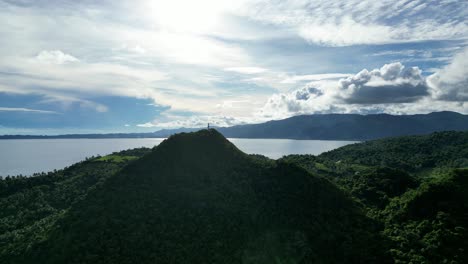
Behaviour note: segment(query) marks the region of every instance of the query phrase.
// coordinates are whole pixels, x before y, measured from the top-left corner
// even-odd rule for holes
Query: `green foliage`
[[[37,244],[47,239],[50,231],[59,219],[63,217],[71,206],[85,197],[88,192],[128,163],[119,163],[99,162],[100,158],[93,158],[76,164],[62,170],[48,173],[40,173],[30,177],[7,177],[0,180],[0,263],[14,263],[19,261],[22,256]],[[136,149],[129,151],[125,151],[120,154],[113,154],[112,156],[121,155],[125,157],[129,155],[140,156],[149,151],[148,149]]]
[[[410,188],[414,188],[418,186],[418,182],[406,172],[389,168],[377,168],[367,169],[360,171],[349,177],[344,177],[337,179],[338,183],[344,186],[349,190],[351,195],[368,206],[383,209],[388,204],[390,199],[396,196],[398,196],[404,193]]]
[[[453,170],[423,183],[418,189],[412,190],[393,200],[389,206],[383,212],[387,226],[384,233],[395,242],[395,247],[391,252],[396,260],[403,263],[414,261],[429,263],[468,263],[468,257],[468,238],[468,217],[467,213],[468,207],[468,169],[462,170]]]
[[[10,177],[0,180],[0,263],[468,263],[468,168],[468,132],[442,132],[429,135],[386,139],[351,145],[318,156],[306,155],[290,155],[276,161],[257,155],[246,155],[214,130],[203,130],[196,133],[183,133],[171,137],[153,149],[136,149],[90,159],[60,171],[38,174],[33,177]]]
[[[76,203],[58,223],[47,240],[30,251],[25,260],[49,263],[341,263],[381,263],[384,258],[384,250],[378,246],[382,240],[376,230],[374,221],[364,216],[355,203],[327,180],[311,176],[304,170],[292,164],[244,154],[213,129],[195,133],[177,135],[166,140],[150,153],[131,163],[88,194],[86,198]]]
[[[381,223],[381,233],[391,241],[389,252],[396,263],[468,263],[468,214],[468,169],[461,169],[467,166],[468,156],[468,132],[442,132],[424,136],[415,136],[377,140],[343,147],[318,156],[291,155],[282,159],[297,164],[311,172],[330,179],[361,204],[367,210],[367,215]]]
[[[325,153],[319,156],[320,158],[337,162],[339,161],[344,163],[365,165],[366,166],[376,166],[396,168],[411,172],[423,170],[426,168],[443,167],[466,167],[468,164],[468,132],[437,132],[432,134],[423,136],[410,136],[370,141],[362,143],[350,145]]]
[[[125,156],[114,154],[113,155],[109,155],[102,157],[96,159],[95,161],[100,162],[98,161],[110,162],[119,163],[126,162],[137,159],[139,158],[136,156]]]

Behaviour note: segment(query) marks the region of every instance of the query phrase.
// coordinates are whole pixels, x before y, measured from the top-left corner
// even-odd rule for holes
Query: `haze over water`
[[[30,175],[37,172],[45,172],[63,168],[83,160],[87,157],[99,155],[106,155],[118,151],[141,147],[152,147],[161,143],[165,139],[153,138],[144,138],[140,139],[42,139],[20,140],[0,140],[0,176],[15,175]],[[316,155],[348,144],[355,143],[354,141],[332,141],[310,140],[266,139],[239,139],[228,139],[232,142],[241,150],[250,154],[260,154],[275,159],[279,158],[284,155],[293,154],[311,154]]]

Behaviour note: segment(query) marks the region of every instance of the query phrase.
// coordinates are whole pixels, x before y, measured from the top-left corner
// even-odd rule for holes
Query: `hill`
[[[384,166],[402,169],[411,171],[422,170],[426,168],[443,167],[468,167],[468,132],[463,132],[450,131],[446,132],[438,132],[427,135],[417,136],[408,136],[383,139],[348,145],[322,154],[318,157],[336,162],[353,163],[369,166]]]
[[[468,116],[453,112],[445,112],[436,112],[428,114],[408,115],[372,114],[367,115],[349,114],[321,114],[296,116],[281,120],[269,121],[264,123],[215,128],[227,138],[267,138],[290,139],[333,140],[366,140],[409,135],[421,135],[441,131],[468,131]],[[30,139],[53,138],[165,138],[177,133],[197,131],[201,128],[181,128],[177,129],[165,129],[154,132],[142,133],[85,134],[77,134],[48,136],[26,135],[2,135],[0,139]]]
[[[467,132],[442,132],[426,135],[383,139],[346,146],[318,156],[304,155],[290,155],[276,161],[257,155],[245,155],[215,130],[204,130],[197,132],[176,134],[153,149],[137,149],[89,159],[63,170],[31,177],[11,177],[0,180],[0,263],[7,263],[468,263],[468,195]]]
[[[32,177],[24,177],[20,176],[0,178],[0,263],[17,263],[19,257],[23,256],[29,248],[47,239],[49,233],[57,223],[75,203],[83,199],[90,191],[110,177],[126,165],[150,151],[149,149],[142,148],[116,153],[105,157],[95,157],[73,165],[62,170],[46,173],[36,174]]]
[[[55,222],[42,241],[32,245],[21,255],[5,256],[6,263],[147,263],[286,263],[314,262],[319,263],[378,263],[385,251],[375,243],[381,241],[374,222],[363,215],[362,210],[329,181],[311,175],[297,166],[244,154],[215,130],[203,130],[195,133],[179,134],[169,138],[143,157],[131,162],[115,174],[88,192],[85,198],[76,202]]]
[[[328,178],[366,208],[367,215],[382,224],[381,233],[391,241],[389,251],[396,263],[468,263],[467,243],[468,239],[468,198],[466,190],[468,189],[468,132],[439,132],[422,136],[411,136],[383,139],[350,145],[317,156],[305,155],[292,155],[282,158],[283,161],[297,164],[312,173]]]

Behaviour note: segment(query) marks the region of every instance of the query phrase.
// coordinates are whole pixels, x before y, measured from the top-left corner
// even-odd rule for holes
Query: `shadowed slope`
[[[86,199],[74,206],[43,245],[33,250],[24,262],[71,263],[310,263],[361,263],[386,262],[372,229],[373,223],[362,215],[352,202],[326,180],[314,177],[295,165],[267,160],[255,159],[241,152],[215,130],[205,130],[194,133],[180,134],[169,138],[144,157],[132,163],[88,195]]]

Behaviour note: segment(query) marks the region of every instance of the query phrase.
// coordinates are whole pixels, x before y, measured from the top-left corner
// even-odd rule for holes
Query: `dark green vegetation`
[[[47,173],[37,174],[32,177],[6,177],[0,181],[0,263],[14,263],[34,246],[48,239],[49,233],[54,227],[59,219],[63,218],[71,207],[79,201],[83,200],[90,191],[96,188],[109,177],[128,164],[127,159],[122,159],[122,162],[103,161],[98,157],[75,164],[63,170]],[[151,150],[142,148],[122,152],[109,156],[114,157],[120,156],[125,157],[140,157]]]
[[[321,114],[296,116],[281,120],[276,120],[258,124],[251,124],[216,128],[220,133],[229,138],[264,138],[297,139],[336,140],[366,140],[408,135],[420,135],[449,130],[458,131],[468,131],[468,115],[464,115],[454,112],[444,111],[446,112],[436,112],[428,114],[406,115],[372,114],[367,115],[351,114]],[[80,134],[49,136],[34,136],[12,135],[0,136],[0,139],[52,138],[165,138],[177,133],[197,131],[201,128],[181,128],[179,129],[165,129],[149,133],[86,134]]]
[[[303,167],[313,174],[328,178],[339,186],[365,208],[369,217],[382,224],[381,233],[391,241],[388,251],[392,256],[396,263],[468,263],[468,132],[440,132],[424,136],[413,136],[385,139],[350,145],[338,149],[318,156],[296,155],[287,156],[282,159]]]
[[[347,146],[318,156],[293,155],[274,161],[261,156],[244,154],[215,130],[203,130],[199,132],[174,135],[154,149],[138,149],[86,160],[61,171],[28,178],[8,178],[0,181],[0,263],[468,263],[468,169],[462,169],[468,165],[468,132],[442,132],[429,135],[386,139]]]

